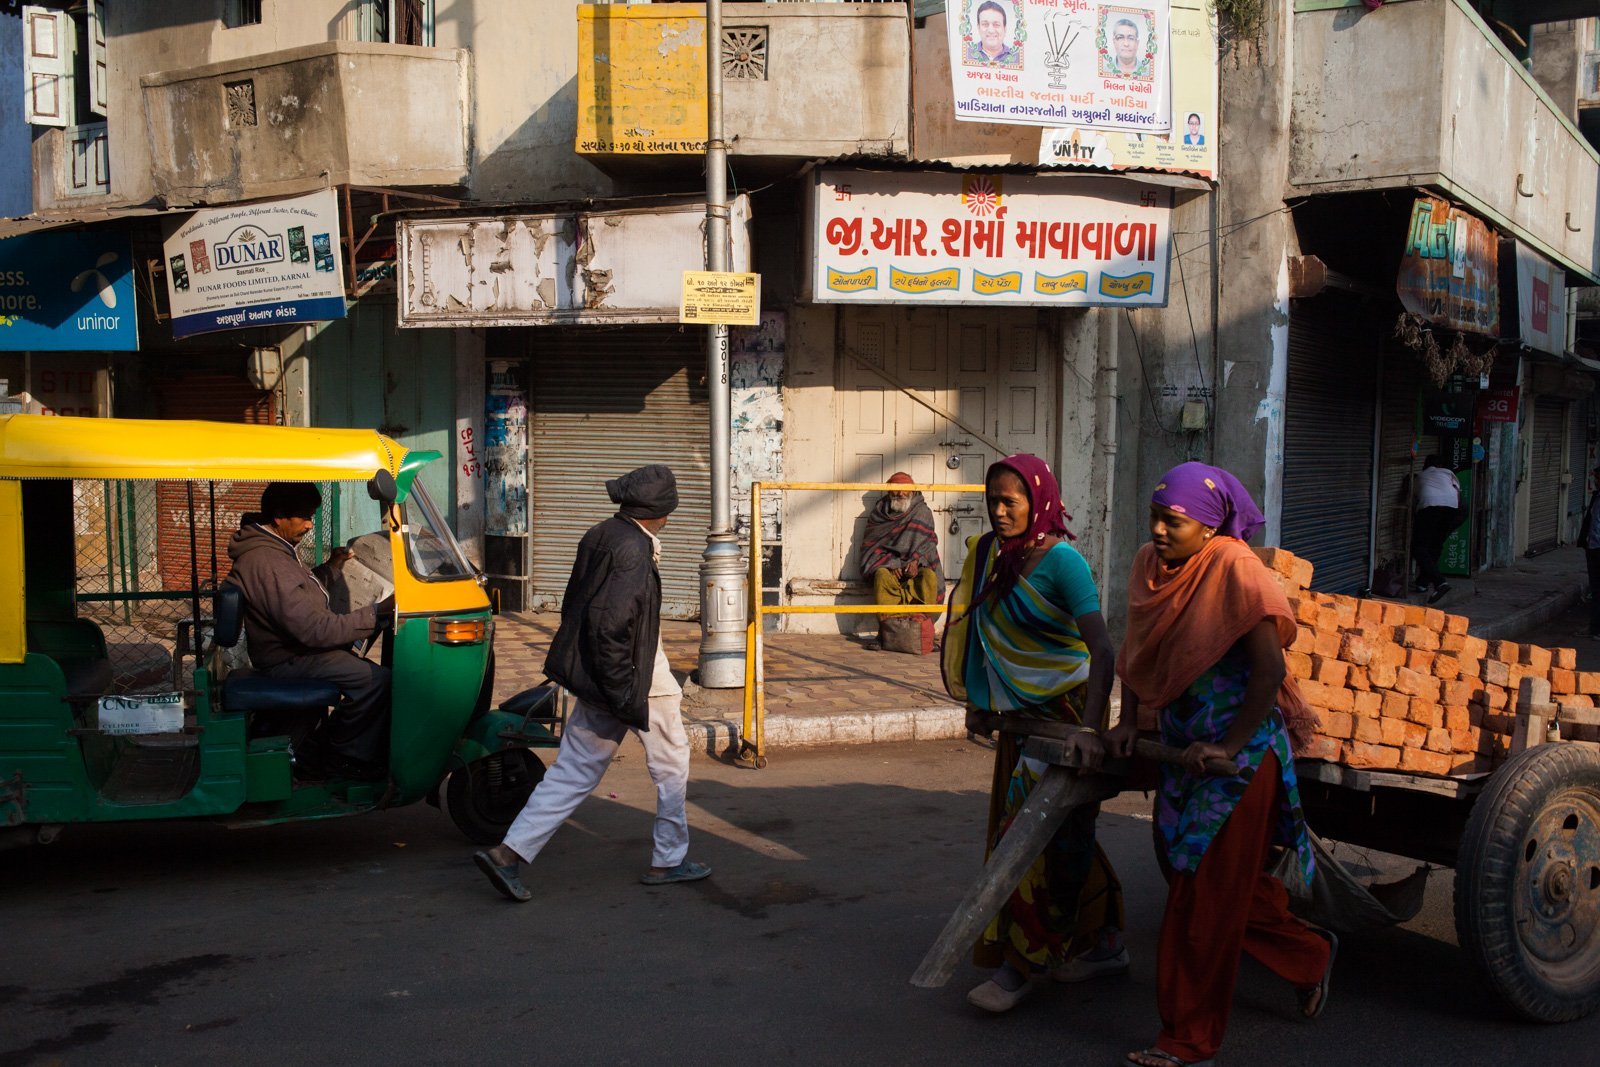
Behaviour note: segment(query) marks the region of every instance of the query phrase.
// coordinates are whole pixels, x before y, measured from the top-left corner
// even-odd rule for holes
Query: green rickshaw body
[[[213,818],[238,827],[346,815],[434,797],[446,775],[474,761],[557,742],[550,730],[489,706],[494,618],[481,580],[416,476],[438,453],[412,452],[372,431],[19,416],[0,416],[0,828],[134,819]],[[385,781],[296,781],[292,759],[293,728],[229,706],[228,676],[249,668],[214,639],[210,596],[225,572],[227,540],[265,481],[367,482],[378,544],[387,544],[397,620],[371,651],[391,672],[389,764]]]

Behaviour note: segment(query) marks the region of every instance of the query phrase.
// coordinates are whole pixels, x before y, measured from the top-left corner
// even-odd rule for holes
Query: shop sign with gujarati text
[[[849,171],[825,169],[819,172],[812,220],[812,299],[821,302],[1059,306],[1165,306],[1167,300],[1172,190],[1111,177]]]

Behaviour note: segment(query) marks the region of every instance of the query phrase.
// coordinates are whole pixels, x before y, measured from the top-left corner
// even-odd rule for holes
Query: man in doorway
[[[350,550],[339,547],[316,573],[298,558],[297,547],[312,527],[322,496],[314,483],[270,483],[262,493],[259,513],[245,514],[227,549],[234,566],[227,579],[244,593],[246,638],[252,667],[271,678],[315,679],[334,683],[343,695],[340,704],[295,747],[295,774],[303,779],[333,777],[380,780],[387,762],[390,676],[387,668],[355,654],[351,646],[393,623],[394,598],[345,613],[333,611],[325,583],[350,556]]]
[[[673,472],[666,465],[650,465],[605,482],[610,499],[620,507],[616,515],[592,527],[581,540],[562,603],[561,621],[545,663],[546,674],[578,698],[563,728],[557,758],[497,847],[475,853],[474,861],[496,889],[512,901],[527,902],[533,895],[519,880],[520,863],[532,862],[554,833],[597,786],[630,729],[643,742],[646,764],[657,791],[652,864],[639,881],[652,886],[707,878],[711,867],[686,859],[689,838],[685,801],[691,751],[681,717],[682,690],[671,671],[660,639],[661,582],[659,573],[660,533],[679,501]]]
[[[872,584],[875,604],[937,604],[942,587],[937,537],[932,514],[920,491],[892,490],[884,493],[869,512],[858,561],[862,578]],[[896,472],[887,480],[894,485],[914,485],[914,479],[907,472]],[[884,621],[896,616],[880,616],[880,646]]]
[[[1427,459],[1424,470],[1418,475],[1416,509],[1412,542],[1413,557],[1417,565],[1419,587],[1429,587],[1428,603],[1436,603],[1451,589],[1439,570],[1439,558],[1449,534],[1460,523],[1460,484],[1444,457],[1436,454]]]

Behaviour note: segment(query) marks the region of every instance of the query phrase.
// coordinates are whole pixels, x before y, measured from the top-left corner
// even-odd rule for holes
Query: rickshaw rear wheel
[[[487,845],[498,844],[545,773],[544,764],[527,748],[513,748],[491,754],[453,772],[449,777],[446,794],[449,814],[458,829],[473,843]]]
[[[1455,914],[1459,943],[1493,987],[1515,1012],[1532,1021],[1563,1022],[1585,1017],[1600,1007],[1600,752],[1577,744],[1552,743],[1529,748],[1502,767],[1475,803],[1461,841],[1457,866]]]

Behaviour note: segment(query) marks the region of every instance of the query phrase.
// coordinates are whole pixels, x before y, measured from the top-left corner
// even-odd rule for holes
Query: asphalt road
[[[1156,1035],[1152,957],[1163,895],[1140,795],[1118,797],[1101,821],[1102,838],[1127,884],[1134,974],[1075,987],[1046,985],[1005,1018],[980,1015],[963,998],[980,976],[966,963],[945,990],[915,990],[907,980],[978,867],[990,752],[967,742],[928,742],[776,754],[766,771],[742,771],[696,757],[691,792],[692,856],[715,865],[713,878],[694,885],[642,888],[653,798],[637,744],[630,742],[598,792],[561,831],[531,873],[536,902],[515,906],[491,892],[447,818],[426,805],[353,819],[238,832],[197,824],[72,827],[56,845],[0,853],[4,972],[0,976],[0,1064],[393,1064],[397,1063],[828,1064],[1114,1063]],[[1512,1021],[1464,964],[1454,945],[1449,870],[1432,877],[1425,913],[1404,927],[1345,940],[1326,1017],[1312,1025],[1297,1019],[1292,991],[1247,962],[1222,1062],[1233,1065],[1591,1062],[1600,1046],[1600,1018],[1553,1028]]]

